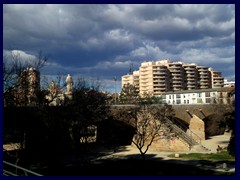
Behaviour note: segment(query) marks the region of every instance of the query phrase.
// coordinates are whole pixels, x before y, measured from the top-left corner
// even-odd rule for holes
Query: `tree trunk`
[[[144,153],[141,151],[140,150],[142,159],[143,160],[145,161],[145,153]]]

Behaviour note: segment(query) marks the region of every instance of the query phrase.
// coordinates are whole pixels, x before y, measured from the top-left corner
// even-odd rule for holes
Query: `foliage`
[[[140,97],[138,92],[135,86],[130,84],[125,84],[120,93],[119,100],[121,104],[138,104],[140,101]]]
[[[231,135],[229,143],[227,149],[229,154],[235,157],[236,150],[235,147],[235,142],[236,144],[235,137],[235,122],[236,124],[235,117],[235,88],[234,90],[230,92],[230,96],[234,98],[231,105],[232,109],[232,112],[230,112],[226,114],[225,115],[226,122],[229,129],[227,130],[231,131]]]
[[[147,93],[144,93],[141,97],[141,103],[144,104],[161,104],[162,103],[161,99],[162,101],[161,97],[154,96]]]
[[[231,135],[229,143],[227,149],[230,155],[234,156],[235,158],[235,152],[236,154],[235,147],[235,142],[236,144],[235,139],[235,110],[231,112],[226,114],[225,116],[228,128],[230,128],[227,130],[231,131]]]
[[[71,139],[72,147],[76,154],[77,159],[79,156],[79,150],[82,146],[82,154],[80,155],[86,156],[89,150],[88,147],[88,136],[83,136],[83,132],[86,131],[90,127],[94,125],[96,126],[99,122],[106,118],[108,112],[107,99],[107,95],[104,93],[99,91],[97,87],[90,86],[90,87],[86,86],[86,82],[84,81],[74,83],[76,88],[73,91],[71,99],[66,99],[64,106],[66,110],[66,119],[68,120],[66,125],[68,126],[69,132]]]

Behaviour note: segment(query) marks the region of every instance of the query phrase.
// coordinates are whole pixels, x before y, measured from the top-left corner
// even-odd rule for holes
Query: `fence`
[[[22,167],[16,165],[5,161],[3,161],[3,176],[44,176],[42,175],[37,173]]]

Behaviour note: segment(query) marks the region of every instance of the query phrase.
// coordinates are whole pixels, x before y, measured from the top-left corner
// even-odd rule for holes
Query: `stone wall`
[[[149,147],[153,150],[164,151],[183,152],[188,152],[190,149],[189,145],[186,143],[180,138],[174,137],[176,138],[168,139],[160,139],[154,140],[151,146]],[[134,144],[131,145],[134,146]]]
[[[233,111],[231,110],[233,109],[229,106],[231,105],[218,104],[214,104],[206,105],[208,104],[201,105],[201,104],[199,105],[172,105],[173,109],[174,109],[175,117],[176,117],[183,120],[189,124],[191,117],[189,114],[194,114],[200,118],[201,119],[203,119],[212,115],[213,114],[217,114],[223,118],[225,113]],[[187,113],[188,112],[190,113]]]
[[[192,132],[193,133],[189,135],[191,136],[191,137],[198,142],[201,138],[201,140],[205,140],[205,125],[204,121],[195,115],[193,114],[191,119],[190,120],[189,129],[191,132],[187,132],[190,133]]]

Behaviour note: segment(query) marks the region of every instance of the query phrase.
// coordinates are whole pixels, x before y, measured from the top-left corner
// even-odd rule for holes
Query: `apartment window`
[[[185,98],[185,95],[182,96]]]
[[[206,98],[206,103],[210,103],[210,98]]]
[[[201,93],[200,94],[199,92],[198,97],[201,97]]]
[[[173,100],[173,104],[175,104],[175,100]]]
[[[180,98],[180,94],[178,94],[177,93],[176,98]]]
[[[169,99],[171,99],[171,95],[169,95]]]
[[[202,99],[200,98],[198,98],[197,101],[197,103],[202,103]]]
[[[228,97],[227,102],[228,105],[229,103],[230,105],[231,101]]]
[[[184,100],[184,104],[186,104],[186,100]]]
[[[221,104],[223,104],[223,99],[220,99],[219,102]]]
[[[205,97],[210,97],[210,92],[205,92]]]
[[[189,100],[187,100],[187,104],[189,104]]]
[[[182,102],[180,100],[176,100],[176,104],[180,104]]]
[[[223,97],[223,93],[221,91],[220,93],[220,98],[222,98]]]

